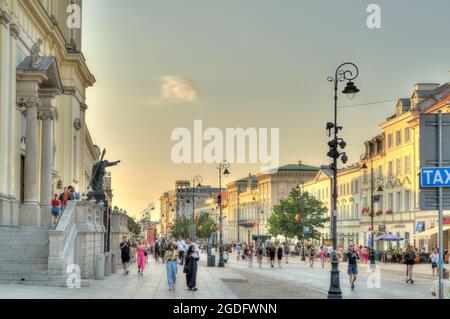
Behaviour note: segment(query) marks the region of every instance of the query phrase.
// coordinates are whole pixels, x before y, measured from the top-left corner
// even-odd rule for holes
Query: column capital
[[[2,24],[6,27],[7,27],[11,20],[11,16],[5,11],[0,9],[0,24]]]
[[[18,96],[17,99],[17,105],[22,108],[27,108],[38,107],[40,104],[40,102],[37,96]]]
[[[80,103],[80,108],[81,112],[85,112],[84,113],[87,111],[88,107],[88,105],[84,103]]]
[[[50,108],[48,109],[42,109],[38,111],[38,119],[41,120],[48,120],[46,119],[54,120],[55,118],[55,110],[54,108]]]
[[[11,23],[10,26],[10,35],[16,39],[16,41],[19,37],[21,32],[21,30],[17,24],[13,23]]]

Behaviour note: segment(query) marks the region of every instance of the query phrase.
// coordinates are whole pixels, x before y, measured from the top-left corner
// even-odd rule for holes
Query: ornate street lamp
[[[346,142],[338,137],[339,132],[344,128],[338,125],[337,108],[338,110],[338,92],[339,82],[348,81],[346,86],[342,93],[346,94],[349,99],[353,99],[355,95],[359,90],[352,81],[359,76],[359,68],[353,63],[347,62],[340,65],[336,70],[334,77],[328,77],[328,81],[334,84],[334,122],[328,122],[326,128],[330,137],[333,136],[333,140],[328,143],[330,149],[327,156],[333,159],[333,164],[329,165],[333,172],[333,184],[332,229],[333,245],[331,279],[330,287],[328,293],[328,298],[333,299],[342,299],[342,292],[340,288],[338,262],[336,253],[337,249],[337,201],[338,197],[337,184],[337,171],[338,159],[341,159],[344,164],[348,162],[348,157],[346,153],[339,150],[346,148]]]
[[[220,228],[219,249],[219,262],[218,267],[224,268],[223,267],[225,266],[223,256],[223,222],[222,201],[222,175],[227,178],[230,174],[229,170],[230,164],[226,161],[222,161],[217,168],[219,173],[219,192],[218,201],[219,209],[220,221],[219,219],[220,224]]]
[[[361,155],[361,161],[363,161],[362,169],[367,173],[368,167],[366,163],[369,158],[370,162],[370,190],[371,206],[370,210],[371,224],[371,231],[370,254],[369,256],[370,260],[370,267],[375,270],[376,264],[375,259],[374,236],[374,217],[375,213],[374,210],[375,202],[380,202],[380,195],[375,195],[375,191],[379,192],[383,192],[384,180],[382,176],[374,177],[373,160],[372,155],[365,153]]]

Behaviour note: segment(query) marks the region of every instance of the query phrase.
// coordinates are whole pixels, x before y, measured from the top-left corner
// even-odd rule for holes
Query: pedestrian
[[[264,250],[262,244],[259,244],[259,246],[255,251],[255,255],[256,255],[259,266],[259,268],[262,268],[262,262],[264,255]]]
[[[166,271],[169,288],[169,290],[174,290],[175,288],[177,272],[178,272],[178,267],[177,262],[178,264],[179,253],[176,249],[175,245],[173,243],[169,243],[167,250],[164,256],[165,264],[166,262]]]
[[[120,244],[121,256],[122,263],[123,269],[123,274],[128,275],[129,273],[128,267],[130,260],[130,251],[131,245],[129,241],[127,240],[127,236],[123,236],[122,243]]]
[[[439,252],[438,254],[436,247],[430,255],[430,259],[432,268],[432,275],[435,276],[437,272],[438,275],[439,274],[439,270],[438,266],[439,260]]]
[[[138,274],[142,276],[143,276],[143,272],[145,268],[145,258],[146,260],[145,251],[145,247],[140,239],[137,244],[137,260]]]
[[[167,244],[165,238],[163,238],[161,244],[161,255],[163,263],[164,263],[164,259],[165,253],[167,249]]]
[[[253,267],[253,249],[252,245],[248,245],[246,248],[246,256],[248,263],[248,267],[251,268]]]
[[[280,244],[277,249],[277,257],[279,269],[280,267],[281,269],[281,265],[283,257],[283,246]]]
[[[197,245],[193,243],[191,238],[187,238],[187,248],[186,252],[184,269],[184,273],[186,273],[186,280],[188,289],[192,291],[197,291],[196,282],[198,262],[199,260],[199,253]]]
[[[160,241],[158,238],[155,243],[154,249],[155,251],[155,260],[157,264],[159,262],[159,258],[161,253],[159,252],[161,251],[160,248]]]
[[[369,256],[368,252],[368,248],[366,245],[362,250],[361,255],[362,253],[362,260],[363,264],[367,264],[368,258],[369,257],[368,254]]]
[[[70,200],[73,201],[80,201],[81,199],[79,193],[76,192],[75,187],[71,186],[70,187],[69,185],[68,190],[70,194]]]
[[[64,187],[63,193],[60,194],[58,199],[59,199],[61,203],[61,207],[62,211],[64,211],[66,207],[68,202],[70,199],[70,193],[68,187]]]
[[[137,262],[136,261],[137,245],[136,240],[133,238],[131,241],[131,263]]]
[[[239,262],[241,254],[241,251],[242,247],[240,243],[238,243],[236,248],[237,254],[237,261]]]
[[[315,259],[316,257],[316,253],[314,245],[311,245],[308,251],[309,255],[309,257],[310,267],[313,268],[314,266]]]
[[[53,227],[57,227],[56,226],[58,223],[61,213],[60,202],[58,199],[58,194],[54,194],[54,196],[51,202],[52,207],[51,211]]]
[[[347,254],[348,266],[348,272],[350,285],[352,290],[355,288],[355,283],[357,279],[358,272],[357,265],[357,255],[355,249],[353,245],[351,245]]]
[[[446,299],[450,299],[450,281],[449,277],[450,273],[448,269],[444,269],[443,274],[444,279],[443,282],[443,298]],[[431,292],[432,296],[436,298],[435,299],[439,298],[439,280],[435,280],[432,287]]]
[[[183,265],[185,251],[186,247],[186,243],[185,242],[182,238],[183,237],[179,237],[178,241],[177,241],[176,245],[178,252],[179,258],[180,262],[179,260],[180,265]]]
[[[286,263],[287,265],[288,263],[289,255],[290,251],[289,246],[286,241],[283,246],[284,252]]]
[[[327,256],[327,250],[326,246],[322,246],[321,250],[320,251],[320,256],[321,264],[322,268],[325,268],[325,263]]]
[[[406,276],[406,283],[410,283],[412,284],[414,283],[413,276],[413,267],[415,263],[415,260],[416,254],[412,246],[408,246],[405,253],[405,263],[407,267]]]
[[[272,267],[270,268],[274,268],[274,264],[276,252],[276,250],[273,244],[270,241],[268,248],[268,257],[269,265]]]

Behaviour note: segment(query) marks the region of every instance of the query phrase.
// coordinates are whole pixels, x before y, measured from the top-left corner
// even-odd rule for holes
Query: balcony
[[[395,212],[392,214],[386,214],[386,212],[382,212],[384,213],[380,216],[374,216],[374,222],[377,223],[396,223],[413,222],[415,217],[415,213],[413,212]],[[361,217],[361,223],[364,224],[369,224],[371,223],[371,219],[370,215],[365,215]]]

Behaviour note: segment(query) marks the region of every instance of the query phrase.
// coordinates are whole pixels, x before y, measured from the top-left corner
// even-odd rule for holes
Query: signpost
[[[439,255],[439,299],[443,299],[443,247],[444,243],[443,236],[443,209],[450,209],[450,142],[443,144],[443,136],[450,136],[450,114],[443,115],[441,110],[436,114],[424,114],[420,116],[420,149],[421,173],[420,208],[423,210],[433,210],[438,209],[439,231],[438,235]],[[445,165],[449,167],[442,167]],[[446,189],[445,195],[444,188]]]

